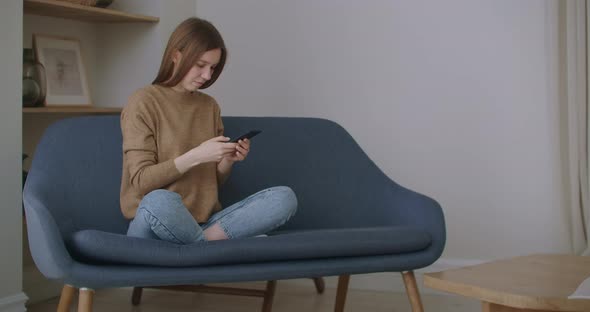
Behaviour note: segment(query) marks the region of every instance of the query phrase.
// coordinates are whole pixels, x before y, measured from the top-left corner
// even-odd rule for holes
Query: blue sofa
[[[47,278],[59,280],[65,284],[60,305],[69,305],[74,291],[80,289],[80,308],[91,311],[92,289],[112,287],[147,287],[249,281],[269,281],[305,277],[340,276],[340,282],[346,286],[349,275],[376,272],[402,272],[414,311],[422,311],[413,271],[431,264],[441,256],[445,242],[445,223],[442,209],[435,200],[403,187],[392,181],[373,163],[345,130],[333,121],[313,118],[251,117],[224,117],[225,135],[233,137],[255,128],[264,131],[253,140],[251,153],[246,161],[235,165],[232,174],[220,192],[220,202],[226,206],[262,189],[272,186],[285,185],[291,187],[297,195],[299,204],[297,214],[287,223],[269,236],[181,245],[155,240],[125,237],[128,224],[120,212],[119,199],[122,159],[120,124],[118,116],[93,116],[63,119],[47,128],[36,150],[23,193],[31,253],[38,268]],[[343,307],[346,287],[339,287],[339,304]]]

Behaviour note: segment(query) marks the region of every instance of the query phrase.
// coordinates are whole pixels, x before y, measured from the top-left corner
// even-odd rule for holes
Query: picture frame
[[[68,106],[82,107],[93,106],[92,102],[82,55],[79,40],[71,38],[39,34],[33,34],[33,47],[37,59],[45,68],[47,87],[47,92],[45,102],[45,106],[59,107]]]

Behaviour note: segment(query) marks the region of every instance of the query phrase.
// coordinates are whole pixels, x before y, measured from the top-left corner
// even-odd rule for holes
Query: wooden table
[[[478,265],[434,273],[424,274],[424,284],[428,287],[481,300],[484,312],[530,312],[553,311],[572,311],[581,312],[590,311],[590,300],[582,299],[567,299],[575,291],[581,282],[590,276],[590,257],[563,255],[531,255],[509,259],[496,261]]]

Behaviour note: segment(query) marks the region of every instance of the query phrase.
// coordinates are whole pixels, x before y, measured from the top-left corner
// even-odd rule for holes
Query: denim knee
[[[144,223],[148,225],[157,237],[163,240],[181,244],[187,244],[206,239],[201,228],[182,202],[182,198],[179,194],[167,190],[159,189],[146,194],[140,203],[138,210],[138,216],[141,214],[145,220]],[[140,232],[141,226],[133,227],[134,232]]]
[[[297,198],[295,193],[290,187],[286,186],[277,186],[270,189],[273,193],[273,197],[277,199],[277,201],[281,203],[281,209],[285,214],[285,221],[292,217],[296,213],[298,204]]]
[[[178,207],[182,206],[182,200],[181,196],[177,193],[168,190],[162,189],[157,189],[150,192],[143,197],[139,205],[140,208],[143,208],[149,211],[153,214],[157,214],[162,208],[168,211],[172,208]]]

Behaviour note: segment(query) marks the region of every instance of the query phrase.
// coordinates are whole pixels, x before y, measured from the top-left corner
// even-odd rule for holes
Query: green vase
[[[96,7],[105,8],[112,4],[113,0],[97,0],[95,5]]]
[[[22,98],[22,105],[25,107],[32,107],[41,106],[45,103],[46,89],[46,75],[44,66],[36,60],[32,49],[24,49],[23,54]]]

